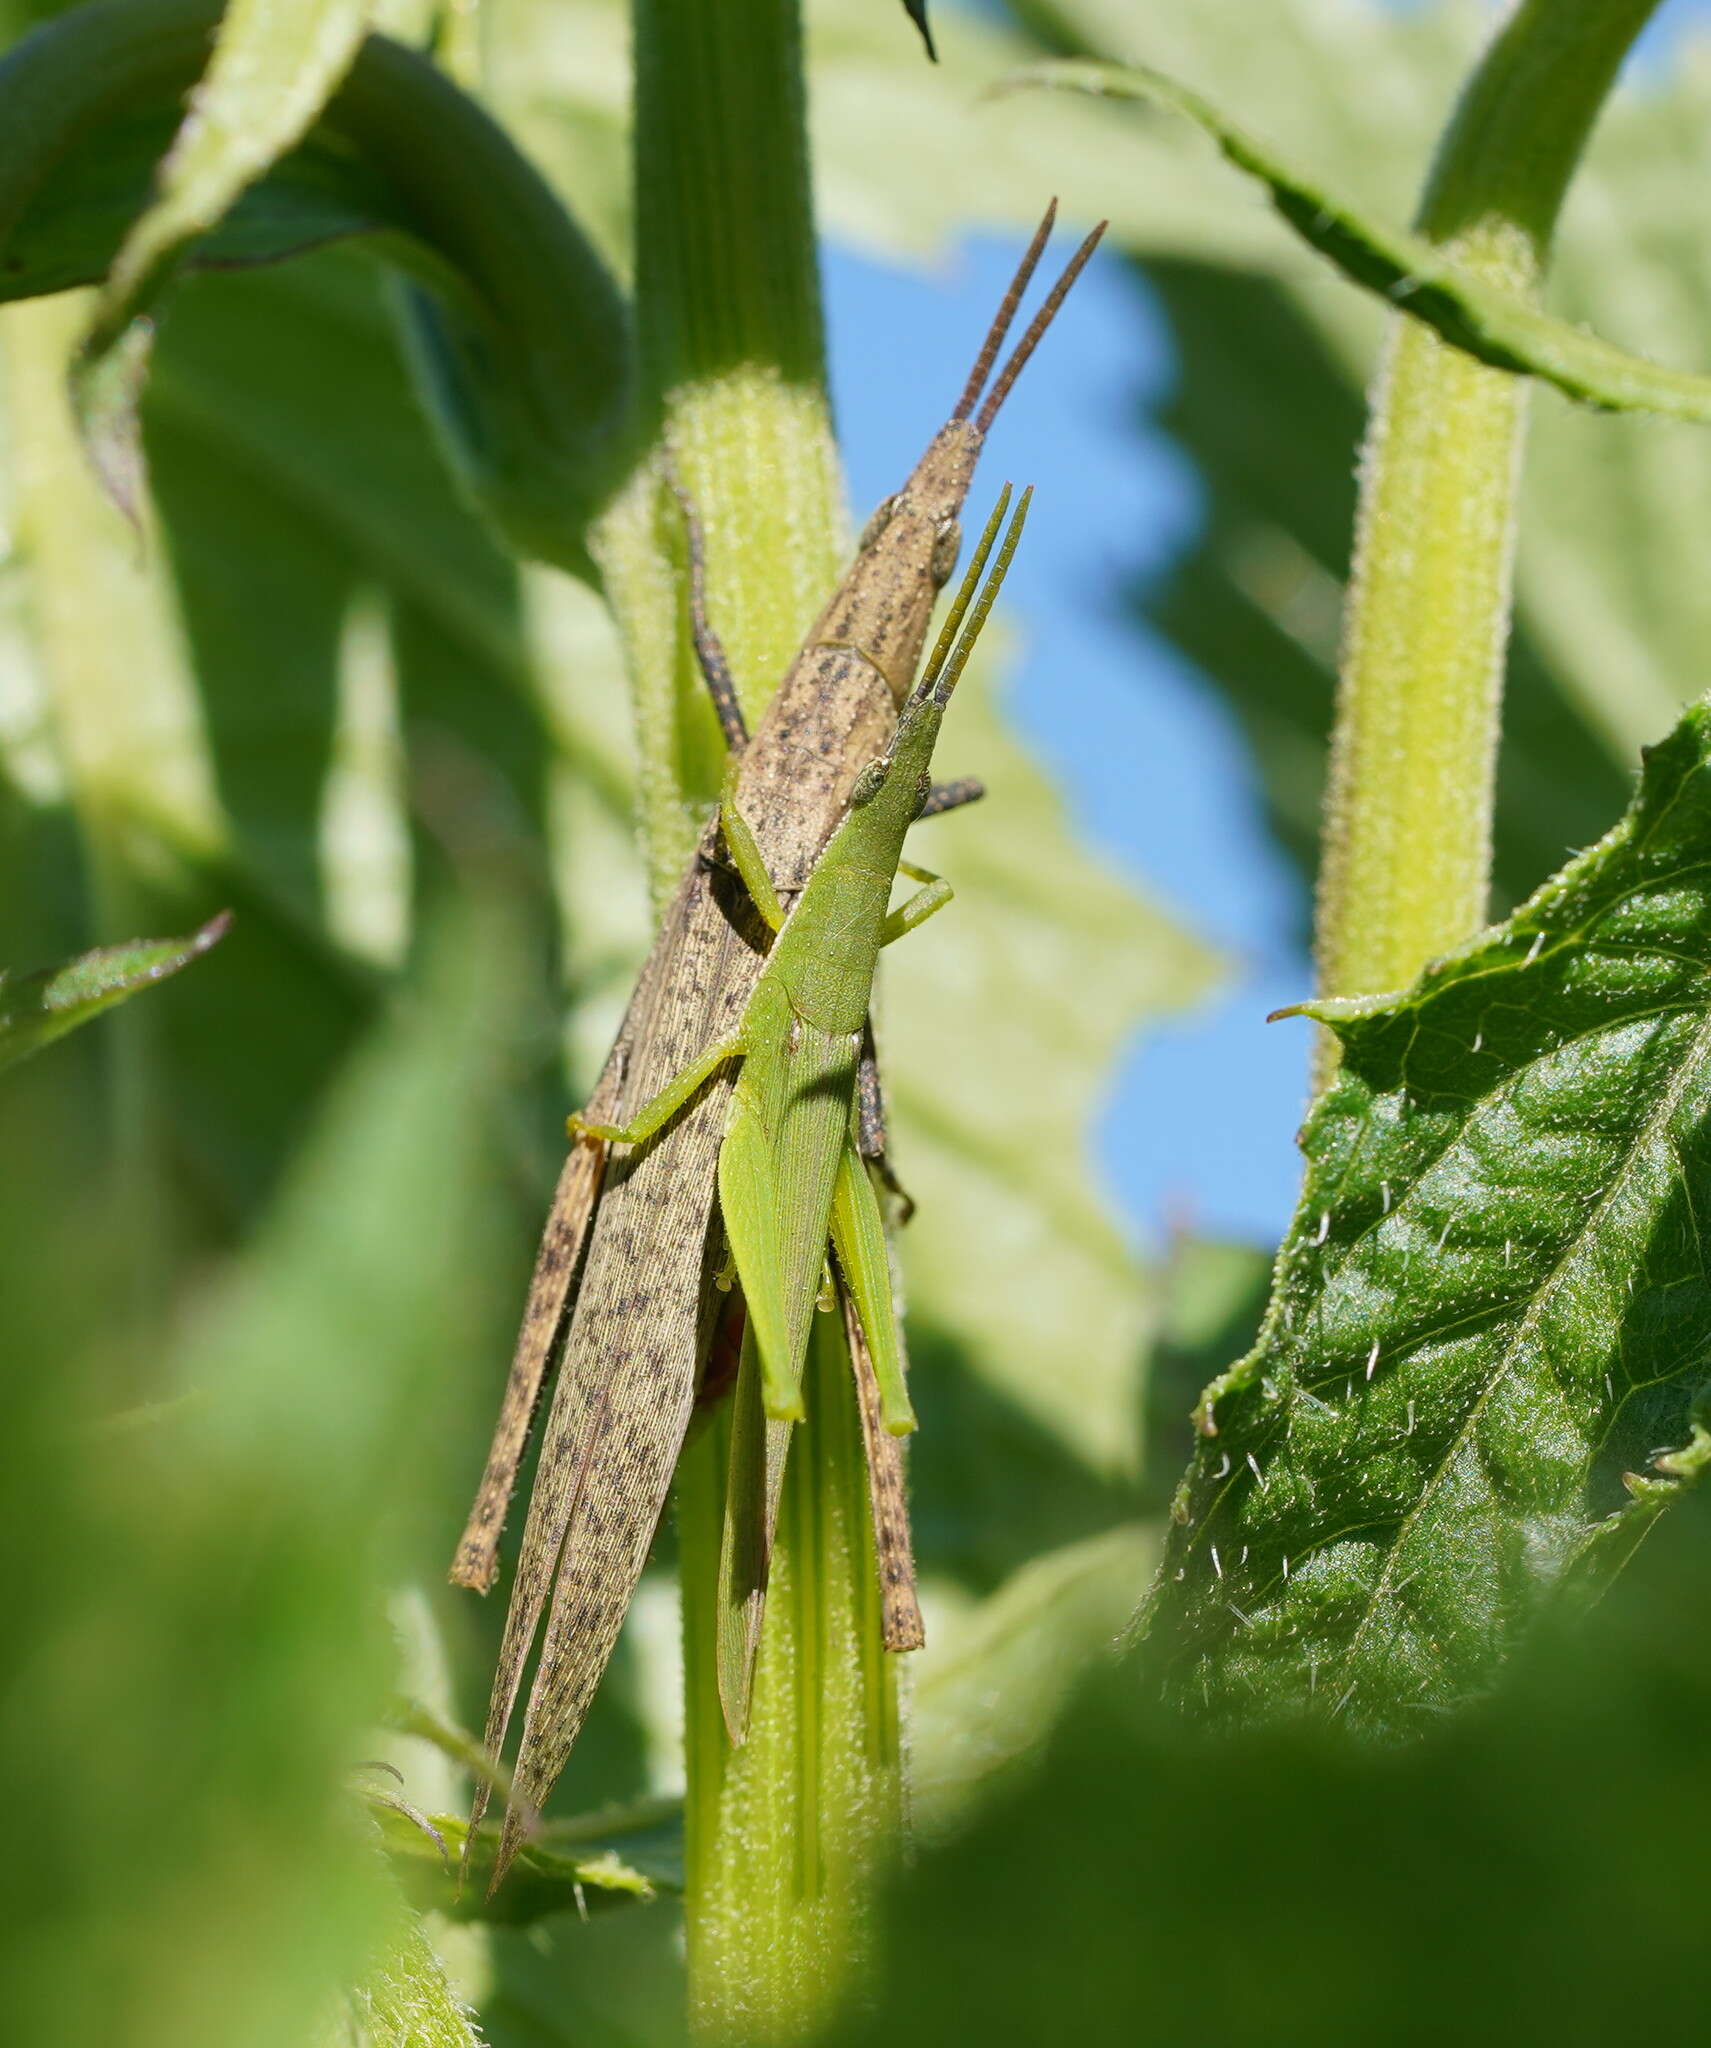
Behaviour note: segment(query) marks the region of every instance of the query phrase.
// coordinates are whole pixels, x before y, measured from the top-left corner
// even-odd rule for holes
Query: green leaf
[[[1437,964],[1403,995],[1304,1006],[1338,1033],[1344,1066],[1306,1124],[1307,1181],[1255,1351],[1208,1389],[1198,1414],[1202,1440],[1173,1511],[1174,1531],[1144,1625],[1171,1693],[1217,1712],[1318,1711],[1373,1730],[1406,1731],[1486,1685],[1549,1593],[1589,1550],[1607,1550],[1699,1468],[1691,1408],[1711,1380],[1711,1285],[1700,1234],[1711,1142],[1711,707],[1700,704],[1649,758],[1630,814],[1504,924]]]
[[[503,1347],[509,1310],[494,1275],[493,1089],[513,973],[507,918],[487,904],[436,932],[422,980],[347,1064],[303,1139],[293,1173],[238,1259],[206,1265],[193,1316],[141,1358],[113,1280],[120,1229],[89,1226],[126,1212],[91,1209],[88,1164],[42,1149],[44,1092],[65,1062],[30,1069],[4,1122],[9,1431],[4,1466],[8,1542],[32,1545],[31,1589],[14,1604],[13,1730],[32,1761],[7,1779],[7,1799],[39,1872],[3,1935],[11,2021],[26,2035],[137,2041],[142,2003],[188,2048],[242,2040],[256,2048],[298,2048],[340,1984],[354,1979],[385,1919],[384,1878],[340,1781],[365,1748],[395,1673],[383,1602],[400,1574],[435,1548],[477,1418],[476,1367]],[[155,1419],[121,1431],[96,1426],[147,1392],[161,1399]],[[260,1062],[290,1028],[285,1019],[250,1052]]]
[[[633,370],[625,305],[600,256],[504,130],[428,60],[383,36],[369,35],[302,142],[238,198],[229,229],[216,228],[201,254],[211,263],[261,261],[355,232],[384,235],[386,254],[420,279],[403,302],[417,368],[447,447],[467,485],[515,548],[587,573],[582,527],[613,486],[625,455]],[[155,149],[168,144],[182,97],[199,78],[219,8],[210,0],[114,0],[49,22],[8,53],[0,71],[0,294],[13,298],[103,277],[149,200]],[[147,332],[115,361],[112,343],[185,252],[178,239],[189,218],[174,201],[168,244],[151,228],[102,315],[79,385],[80,401],[110,471],[129,462],[127,413]],[[301,90],[268,126],[269,148],[288,142],[310,90],[329,83],[326,65],[304,65]],[[194,184],[203,202],[253,176],[254,156],[240,147]]]
[[[1229,160],[1264,183],[1280,213],[1310,246],[1333,262],[1346,276],[1433,327],[1446,340],[1492,366],[1540,378],[1582,403],[1610,411],[1645,410],[1701,424],[1711,422],[1711,378],[1655,365],[1536,311],[1523,300],[1466,274],[1424,239],[1368,217],[1348,202],[1318,187],[1271,148],[1231,121],[1205,98],[1149,67],[1065,60],[1017,73],[1008,87],[1047,86],[1159,105],[1182,114],[1211,135]]]
[[[231,919],[223,913],[186,938],[134,941],[93,950],[62,966],[15,978],[0,969],[0,1070],[25,1058],[129,996],[168,977],[210,949],[224,936]]]
[[[122,464],[122,418],[134,422],[138,370],[129,366],[117,381],[105,374],[108,364],[162,290],[189,244],[215,224],[237,198],[306,133],[349,68],[368,26],[373,0],[231,0],[221,15],[208,68],[191,95],[188,111],[156,175],[156,197],[127,233],[115,257],[87,334],[77,381],[90,439],[111,489],[134,512],[137,481]]]
[[[461,1816],[435,1815],[432,1825],[445,1844],[446,1856],[421,1826],[398,1811],[377,1810],[376,1817],[389,1852],[415,1904],[458,1920],[522,1926],[558,1913],[586,1914],[607,1908],[645,1903],[682,1889],[681,1800],[662,1797],[600,1813],[544,1823],[521,1848],[503,1886],[493,1898],[486,1895],[500,1832],[492,1825],[478,1830],[467,1878],[459,1876],[468,1827]]]
[[[1711,1809],[1703,1736],[1711,1710],[1711,1633],[1703,1625],[1711,1561],[1711,1498],[1700,1497],[1649,1548],[1616,1602],[1551,1634],[1523,1659],[1500,1699],[1434,1726],[1422,1742],[1386,1750],[1297,1726],[1254,1729],[1214,1741],[1137,1700],[1130,1670],[1088,1689],[1057,1732],[1044,1765],[898,1877],[862,2006],[830,2035],[839,2048],[932,2048],[950,2038],[1013,2048],[1072,2038],[1079,2048],[1128,2048],[1138,2040],[1301,2048],[1378,2040],[1405,2048],[1505,2048],[1517,2041],[1582,2048],[1636,2034],[1692,2039],[1704,2028],[1704,1845]]]

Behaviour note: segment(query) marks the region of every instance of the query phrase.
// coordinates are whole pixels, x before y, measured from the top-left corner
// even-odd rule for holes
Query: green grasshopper
[[[902,712],[889,747],[857,775],[845,816],[787,915],[731,785],[721,803],[721,828],[736,869],[775,939],[737,1030],[682,1069],[623,1126],[571,1116],[570,1135],[635,1146],[654,1136],[727,1062],[742,1061],[717,1164],[722,1219],[758,1348],[766,1414],[778,1422],[802,1420],[801,1376],[811,1318],[821,1294],[828,1232],[857,1305],[878,1380],[884,1426],[898,1436],[916,1427],[896,1346],[883,1218],[861,1151],[857,1079],[879,950],[925,922],[951,899],[950,885],[903,860],[903,841],[931,795],[931,760],[946,705],[993,603],[1020,537],[1032,491],[1024,492],[985,585],[979,581],[1011,499],[1005,486],[931,657]],[[899,872],[925,884],[897,910],[888,907]]]
[[[500,1881],[532,1816],[562,1768],[616,1638],[669,1488],[720,1309],[709,1278],[718,1265],[715,1193],[730,1078],[718,1070],[646,1144],[615,1154],[593,1137],[572,1146],[549,1217],[487,1466],[452,1571],[453,1582],[485,1591],[496,1576],[498,1539],[535,1410],[567,1324],[490,1700],[485,1744],[500,1756],[532,1647],[539,1647],[493,1881]],[[696,642],[735,758],[732,813],[745,822],[776,901],[804,890],[845,806],[859,767],[885,748],[918,661],[935,597],[956,563],[958,514],[990,423],[1099,237],[1087,237],[995,378],[999,349],[1053,224],[1048,210],[993,323],[958,403],[905,484],[872,519],[849,572],[814,624],[751,739],[744,733],[734,693],[700,611],[693,529],[689,581]],[[765,927],[721,849],[717,812],[662,921],[611,1056],[585,1110],[590,1126],[624,1127],[628,1103],[648,1102],[705,1047],[734,1034],[766,964]],[[886,1430],[860,1315],[846,1312],[870,1465],[888,1648],[918,1646],[897,1438]],[[786,1423],[764,1424],[757,1398],[751,1407],[766,1439],[766,1513],[726,1532],[738,1626],[720,1668],[728,1721],[740,1740]],[[741,1462],[755,1446],[738,1430],[732,1450],[733,1495],[749,1500]],[[880,1342],[889,1361],[898,1355],[894,1326]],[[863,1132],[866,1156],[878,1156],[877,1129]],[[900,1370],[888,1362],[895,1421]],[[472,1831],[487,1803],[481,1787],[472,1810]],[[739,1371],[737,1416],[749,1412]],[[859,1093],[875,1096],[869,1069]]]

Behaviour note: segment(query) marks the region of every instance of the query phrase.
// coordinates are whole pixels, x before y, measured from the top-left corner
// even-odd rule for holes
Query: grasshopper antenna
[[[988,332],[961,396],[951,415],[952,420],[966,420],[973,411],[988,376],[1055,223],[1057,201],[1054,197],[1050,202],[1030,244],[1022,259]]]
[[[984,435],[1059,308],[1105,232],[1108,222],[1100,221],[1080,245],[1030,323],[984,401],[974,422],[976,434]],[[1018,278],[1024,281],[1032,267],[1033,247]],[[1042,224],[1042,234],[1053,216],[1048,211],[1047,222]]]
[[[979,582],[1011,499],[1012,487],[1006,482],[992,511],[912,700],[919,703],[930,696],[941,705],[947,702],[977,641],[1015,554],[1030,506],[1033,486],[1025,487],[999,548],[997,558],[983,585]]]

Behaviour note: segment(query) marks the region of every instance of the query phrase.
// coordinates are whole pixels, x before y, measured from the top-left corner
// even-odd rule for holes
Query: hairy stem
[[[752,723],[839,572],[843,538],[840,483],[826,395],[796,0],[635,0],[637,323],[649,457],[606,519],[594,546],[625,638],[637,693],[644,830],[656,895],[673,887],[720,780],[723,748],[692,658],[682,608],[682,517],[660,478],[667,449],[705,532],[709,601]],[[726,1433],[710,1428],[686,1455],[678,1480],[686,1657],[686,1908],[692,2018],[702,2041],[753,2044],[798,2039],[835,1997],[863,1946],[867,1877],[901,1822],[895,1684],[881,1648],[860,1431],[842,1337],[827,1317],[816,1334],[808,1386],[811,1422],[796,1433],[786,1483],[749,1739],[735,1752],[725,1736],[713,1656]]]
[[[1317,920],[1320,993],[1336,997],[1404,987],[1428,960],[1463,941],[1485,921],[1503,662],[1510,614],[1516,495],[1528,393],[1524,381],[1471,360],[1421,325],[1395,316],[1374,395],[1365,453],[1333,747]],[[1478,277],[1535,299],[1566,187],[1622,60],[1658,0],[1522,0],[1481,59],[1444,136],[1417,215],[1418,230]],[[1335,1059],[1328,1033],[1321,1040],[1321,1079]]]
[[[635,0],[637,316],[644,415],[653,453],[605,520],[593,544],[627,647],[637,704],[643,826],[656,902],[670,893],[718,787],[723,745],[695,669],[681,608],[682,516],[662,485],[660,458],[668,451],[705,529],[710,604],[751,722],[770,696],[839,570],[843,539],[840,475],[827,402],[795,0],[729,0],[715,9],[687,0]]]

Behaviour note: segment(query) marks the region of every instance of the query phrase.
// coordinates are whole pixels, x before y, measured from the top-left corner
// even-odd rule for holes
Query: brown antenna
[[[1056,203],[1055,197],[1049,204],[992,323],[961,397],[951,415],[952,420],[966,419],[973,409],[1055,223]]]
[[[1108,223],[1102,220],[1087,236],[1040,307],[987,396],[974,423],[976,432],[984,435],[1048,326],[1105,232]]]

